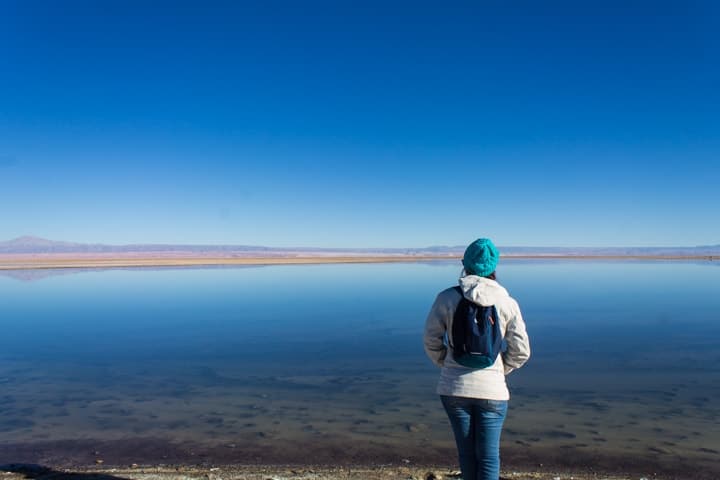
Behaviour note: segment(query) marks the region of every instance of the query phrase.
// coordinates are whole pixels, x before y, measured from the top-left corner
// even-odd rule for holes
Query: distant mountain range
[[[104,256],[110,254],[159,254],[164,256],[185,255],[202,255],[262,257],[285,256],[373,255],[402,256],[441,256],[456,257],[462,255],[466,246],[433,246],[421,248],[322,248],[300,247],[294,248],[239,245],[193,245],[147,244],[116,245],[79,243],[49,240],[32,236],[24,236],[7,241],[0,241],[0,254],[96,254]],[[684,247],[498,247],[503,256],[711,256],[720,255],[720,245]]]

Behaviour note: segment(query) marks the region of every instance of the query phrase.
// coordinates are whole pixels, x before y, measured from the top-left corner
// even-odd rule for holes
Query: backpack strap
[[[455,346],[453,344],[453,332],[457,327],[457,321],[463,316],[458,313],[465,307],[464,303],[469,302],[464,296],[462,288],[458,285],[454,286],[454,290],[460,295],[460,299],[453,313],[453,330],[447,335],[448,343],[451,348],[455,349]]]

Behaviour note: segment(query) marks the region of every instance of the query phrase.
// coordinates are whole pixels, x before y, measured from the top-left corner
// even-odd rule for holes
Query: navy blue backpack
[[[454,287],[462,297],[454,314],[451,336],[451,346],[453,350],[453,359],[459,364],[469,368],[480,369],[486,368],[494,364],[498,356],[505,348],[505,343],[502,334],[497,310],[494,306],[484,306],[478,305],[466,299],[461,288],[458,286]]]

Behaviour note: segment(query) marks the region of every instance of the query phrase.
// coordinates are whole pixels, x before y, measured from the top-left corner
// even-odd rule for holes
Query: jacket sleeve
[[[512,314],[508,322],[505,335],[505,340],[507,344],[507,349],[503,354],[504,371],[506,375],[515,369],[519,368],[525,364],[529,358],[531,353],[529,340],[525,325],[519,308],[516,304],[512,310]]]
[[[435,365],[442,368],[447,352],[447,347],[445,343],[445,337],[447,329],[447,318],[448,308],[442,300],[440,295],[438,295],[430,311],[426,320],[424,332],[424,348],[427,355]]]

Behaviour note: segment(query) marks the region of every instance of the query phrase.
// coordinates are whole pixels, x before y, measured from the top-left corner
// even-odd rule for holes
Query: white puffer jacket
[[[441,292],[437,297],[426,320],[424,336],[424,345],[427,355],[437,366],[441,367],[441,374],[437,389],[438,394],[443,395],[496,400],[508,400],[509,395],[504,376],[522,365],[530,358],[530,345],[525,325],[518,304],[498,282],[490,279],[473,275],[465,275],[458,281],[466,299],[479,305],[486,306],[495,305],[500,319],[502,332],[507,345],[507,350],[499,356],[494,364],[484,369],[471,369],[458,364],[452,359],[452,348],[448,345],[447,336],[452,330],[452,324],[454,313],[461,299],[460,295],[455,288],[449,288]]]

